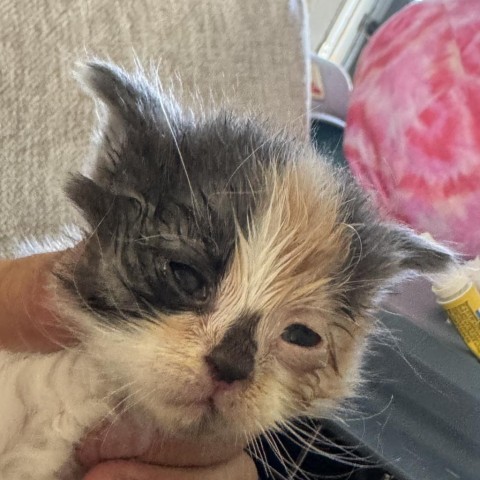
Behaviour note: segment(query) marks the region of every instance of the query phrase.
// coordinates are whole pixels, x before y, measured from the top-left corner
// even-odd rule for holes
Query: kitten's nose
[[[228,384],[238,381],[247,379],[253,370],[254,366],[254,356],[246,355],[240,358],[237,356],[230,356],[229,353],[221,349],[214,349],[211,354],[206,357],[206,361],[209,366],[212,376],[215,380],[224,382]]]
[[[211,375],[215,380],[224,382],[230,384],[236,381],[245,380],[252,374],[255,366],[255,357],[257,350],[257,345],[255,339],[256,326],[260,318],[259,313],[246,313],[236,318],[234,323],[227,331],[221,340],[205,358],[206,361],[209,366]]]

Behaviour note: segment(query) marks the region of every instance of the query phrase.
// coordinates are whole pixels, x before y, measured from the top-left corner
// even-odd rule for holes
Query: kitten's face
[[[308,413],[324,414],[352,392],[357,380],[360,358],[378,295],[394,277],[411,268],[430,272],[441,268],[451,259],[448,253],[400,228],[380,223],[361,193],[345,175],[336,173],[312,152],[311,147],[272,137],[254,124],[221,114],[196,121],[183,115],[141,76],[133,77],[112,66],[93,62],[83,70],[83,81],[107,111],[99,138],[97,164],[91,180],[77,175],[67,188],[70,196],[82,210],[92,231],[58,271],[65,292],[86,335],[86,343],[98,358],[107,374],[118,383],[118,398],[127,405],[137,404],[155,416],[163,428],[190,433],[246,438],[296,415]]]

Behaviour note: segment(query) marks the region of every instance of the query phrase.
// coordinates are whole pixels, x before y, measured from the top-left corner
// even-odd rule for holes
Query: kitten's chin
[[[161,406],[147,406],[147,410],[155,419],[158,424],[163,430],[176,436],[185,436],[189,438],[196,437],[218,437],[227,440],[232,437],[236,436],[232,430],[232,427],[219,411],[212,400],[208,399],[186,404],[165,404]]]

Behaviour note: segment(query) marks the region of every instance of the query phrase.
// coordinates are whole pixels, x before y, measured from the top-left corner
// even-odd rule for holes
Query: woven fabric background
[[[54,239],[62,235],[66,227],[78,221],[77,215],[64,199],[61,188],[67,172],[80,168],[89,150],[89,140],[94,118],[92,102],[81,93],[71,75],[74,62],[89,55],[109,58],[130,69],[136,55],[142,63],[158,65],[163,83],[177,77],[182,79],[182,91],[186,98],[196,91],[206,103],[227,101],[241,112],[256,112],[277,124],[306,135],[308,101],[306,51],[308,44],[304,4],[302,0],[98,0],[5,0],[0,4],[0,256],[19,255],[23,244],[45,249],[55,248]]]

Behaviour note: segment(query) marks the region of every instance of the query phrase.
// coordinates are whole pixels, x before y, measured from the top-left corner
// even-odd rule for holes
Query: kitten
[[[66,187],[67,196],[79,207],[89,226],[83,241],[58,264],[52,282],[60,311],[72,321],[81,341],[79,347],[48,355],[0,353],[0,478],[11,480],[79,478],[72,456],[73,447],[92,426],[125,405],[173,434],[232,441],[251,438],[300,414],[325,415],[355,390],[363,351],[381,292],[406,272],[414,270],[425,273],[439,271],[454,260],[448,250],[424,240],[402,227],[382,222],[363,193],[346,173],[334,169],[315,154],[310,144],[272,134],[265,125],[220,111],[198,116],[183,111],[140,73],[130,74],[113,65],[96,61],[85,64],[78,76],[104,112],[97,137],[95,166],[90,176],[74,175]]]

